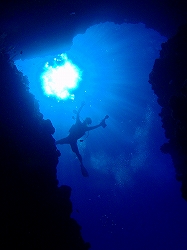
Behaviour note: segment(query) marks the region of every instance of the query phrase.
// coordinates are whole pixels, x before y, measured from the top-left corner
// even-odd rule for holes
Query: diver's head
[[[83,121],[87,124],[85,125],[90,125],[92,122],[91,118],[88,117]]]

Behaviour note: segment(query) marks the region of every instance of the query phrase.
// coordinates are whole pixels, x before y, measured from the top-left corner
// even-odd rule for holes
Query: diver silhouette
[[[81,122],[80,117],[80,113],[82,109],[85,104],[86,103],[82,102],[81,106],[78,111],[74,110],[74,112],[76,115],[76,121],[74,125],[69,129],[69,135],[66,137],[62,139],[56,141],[56,145],[61,144],[59,145],[66,144],[70,144],[72,151],[75,153],[79,160],[81,164],[81,170],[82,174],[84,177],[88,177],[88,173],[86,169],[83,164],[82,160],[82,156],[80,155],[79,150],[77,144],[77,140],[84,136],[86,132],[97,128],[101,126],[105,129],[106,125],[105,120],[109,118],[109,117],[107,114],[105,117],[98,125],[93,126],[89,126],[92,122],[91,118],[87,117],[83,122]],[[79,140],[82,141],[84,140]]]

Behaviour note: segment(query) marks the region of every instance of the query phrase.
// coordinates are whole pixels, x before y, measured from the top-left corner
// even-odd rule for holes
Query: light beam
[[[82,80],[82,73],[78,66],[72,63],[68,58],[66,54],[60,54],[56,59],[55,57],[51,66],[48,61],[44,67],[44,71],[41,75],[42,85],[44,92],[48,97],[51,96],[56,97],[58,100],[63,99],[74,99],[74,95],[73,90],[74,90],[78,87],[78,83]]]

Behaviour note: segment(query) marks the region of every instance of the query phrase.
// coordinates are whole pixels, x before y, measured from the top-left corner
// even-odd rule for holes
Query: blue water
[[[186,249],[187,245],[186,233],[187,227],[185,221],[187,217],[186,212],[187,206],[180,193],[180,185],[175,179],[174,169],[169,155],[163,155],[158,148],[166,141],[159,116],[160,108],[157,103],[156,98],[148,81],[155,59],[159,57],[159,52],[162,42],[168,40],[157,32],[146,28],[144,24],[125,24],[117,25],[109,22],[95,25],[87,29],[85,33],[74,37],[71,49],[66,51],[59,47],[59,54],[64,53],[82,70],[82,80],[74,93],[76,99],[72,100],[58,101],[45,95],[41,87],[40,75],[46,62],[58,55],[50,55],[46,57],[29,58],[23,61],[16,61],[16,65],[29,78],[31,91],[39,101],[40,109],[46,119],[50,118],[56,130],[53,138],[60,139],[66,136],[70,127],[73,123],[73,110],[79,107],[82,101],[87,102],[81,113],[82,118],[89,116],[93,119],[93,125],[98,124],[105,115],[110,115],[105,130],[101,127],[96,130],[90,132],[88,138],[78,144],[82,155],[84,164],[89,173],[89,177],[85,178],[81,175],[79,163],[69,145],[58,146],[61,153],[57,171],[59,185],[66,184],[72,187],[72,200],[74,210],[72,216],[81,224],[83,238],[91,243],[93,250],[117,250],[126,249],[131,250],[142,249],[147,250]]]

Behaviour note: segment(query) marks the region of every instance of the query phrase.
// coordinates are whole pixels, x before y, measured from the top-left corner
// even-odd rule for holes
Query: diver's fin
[[[82,174],[84,177],[88,177],[89,176],[88,172],[85,167],[81,164],[81,170]]]

